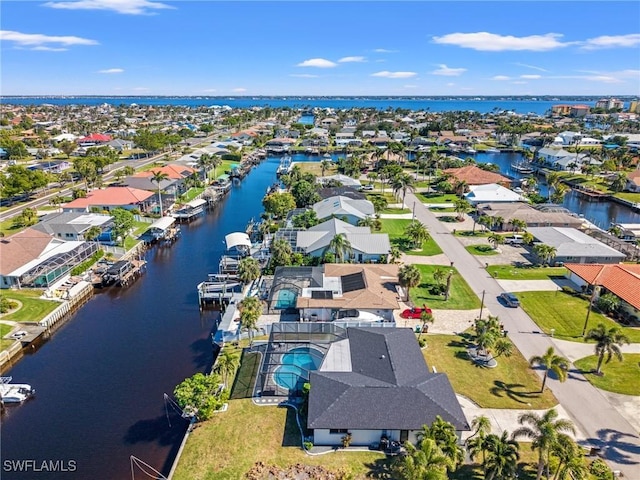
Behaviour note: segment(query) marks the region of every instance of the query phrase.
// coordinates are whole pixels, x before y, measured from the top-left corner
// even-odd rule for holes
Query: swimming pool
[[[296,291],[289,289],[283,289],[278,292],[278,296],[275,305],[275,309],[285,309],[295,307],[296,305],[297,296],[298,296]]]
[[[280,366],[274,371],[274,379],[276,384],[283,388],[290,390],[297,390],[301,389],[304,382],[308,381],[310,371],[317,370],[321,364],[323,357],[323,353],[316,349],[308,347],[299,347],[291,350],[283,355]]]

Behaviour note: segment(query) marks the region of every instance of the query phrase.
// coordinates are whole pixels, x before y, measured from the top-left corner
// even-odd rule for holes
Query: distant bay
[[[199,107],[228,106],[234,108],[267,107],[276,108],[330,108],[338,110],[356,108],[373,108],[378,110],[399,109],[436,112],[455,111],[474,111],[485,114],[495,111],[512,111],[519,114],[532,113],[542,115],[550,111],[554,104],[585,104],[593,107],[599,97],[427,97],[291,97],[200,97],[144,96],[5,96],[0,98],[1,104],[34,105],[80,105],[93,106],[107,104],[114,106],[125,105],[145,105]]]

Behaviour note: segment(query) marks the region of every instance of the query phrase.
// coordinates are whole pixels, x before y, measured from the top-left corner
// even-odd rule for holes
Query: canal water
[[[584,216],[584,218],[595,224],[599,227],[606,230],[610,227],[611,223],[640,223],[640,214],[623,205],[609,201],[602,201],[596,202],[586,200],[573,190],[570,190],[565,196],[562,206],[573,212]],[[511,168],[511,164],[522,160],[522,154],[515,152],[509,152],[493,153],[479,152],[473,155],[467,155],[474,159],[479,163],[492,163],[498,165],[501,173],[519,179],[529,175],[522,175]],[[540,189],[540,195],[547,195],[548,191],[546,185],[541,180]],[[466,158],[465,154],[460,154],[461,157]]]
[[[262,209],[261,200],[268,186],[274,183],[279,159],[269,158],[253,169],[243,181],[234,185],[227,198],[210,213],[182,227],[182,238],[171,247],[155,248],[147,253],[148,269],[140,279],[127,289],[112,289],[98,294],[35,353],[24,358],[7,373],[17,383],[30,383],[36,390],[36,396],[21,406],[9,408],[1,427],[2,479],[128,479],[132,477],[130,459],[132,455],[167,476],[188,423],[170,406],[165,407],[164,393],[171,395],[175,385],[196,372],[206,371],[212,364],[213,352],[210,338],[218,312],[199,313],[196,286],[208,273],[217,271],[219,259],[224,250],[224,235],[234,231],[243,231],[251,217],[258,219]],[[6,460],[59,461],[71,472],[28,471],[19,473]],[[140,468],[134,467],[134,478],[149,478]]]

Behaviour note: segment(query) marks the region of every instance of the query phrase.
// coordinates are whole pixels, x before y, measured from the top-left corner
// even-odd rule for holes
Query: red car
[[[410,319],[420,319],[423,312],[424,311],[426,311],[426,313],[431,314],[432,310],[424,305],[424,308],[415,308],[407,309],[402,312],[400,316],[403,318]]]

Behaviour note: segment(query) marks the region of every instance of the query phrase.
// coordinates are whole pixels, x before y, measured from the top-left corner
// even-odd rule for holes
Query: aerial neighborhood
[[[189,422],[185,442],[174,466],[175,479],[228,478],[568,479],[640,478],[640,415],[640,107],[636,98],[608,98],[583,103],[559,98],[544,115],[501,110],[489,112],[359,108],[121,105],[24,105],[7,101],[0,110],[0,327],[2,372],[10,370],[26,353],[37,356],[42,345],[94,297],[145,282],[151,262],[180,252],[181,245],[226,213],[246,220],[241,229],[220,231],[181,257],[202,278],[188,287],[190,295],[174,300],[176,314],[188,317],[181,302],[189,303],[203,317],[215,310],[216,321],[204,342],[211,345],[214,361],[173,386],[170,401]],[[28,410],[31,393],[0,381],[0,400]],[[368,476],[378,468],[389,476]],[[184,282],[178,274],[166,282]],[[268,470],[285,476],[261,476]]]

